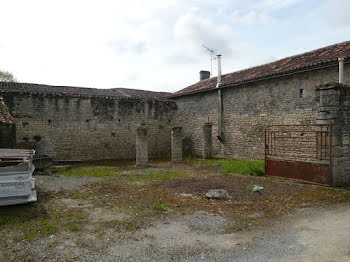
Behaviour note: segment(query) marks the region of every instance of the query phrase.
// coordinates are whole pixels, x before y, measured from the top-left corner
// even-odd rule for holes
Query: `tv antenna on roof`
[[[208,47],[203,44],[201,45],[209,52],[210,58],[210,78],[212,75],[212,61],[216,59],[214,54],[214,50]]]

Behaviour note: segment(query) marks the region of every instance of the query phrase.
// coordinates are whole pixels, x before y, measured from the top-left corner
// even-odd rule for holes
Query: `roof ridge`
[[[350,58],[350,41],[342,41],[344,42],[337,43],[291,56],[285,57],[271,62],[250,67],[228,73],[222,75],[222,85],[224,86],[248,82],[248,81],[255,80],[270,76],[282,74],[317,66],[318,65],[333,62],[339,57]],[[189,86],[174,93],[173,96],[189,94],[195,93],[215,88],[216,84],[215,80],[217,76],[200,81]]]
[[[40,94],[63,95],[67,96],[90,97],[103,97],[118,98],[145,99],[160,99],[164,97],[170,93],[153,91],[133,89],[123,88],[125,89],[115,88],[103,89],[87,87],[60,86],[56,86],[43,84],[30,83],[12,82],[0,82],[0,92],[14,92],[21,93]]]

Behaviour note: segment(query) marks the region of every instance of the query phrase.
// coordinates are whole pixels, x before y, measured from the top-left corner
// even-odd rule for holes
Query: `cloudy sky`
[[[165,0],[29,0],[0,0],[0,70],[10,71],[21,82],[104,88],[121,87],[172,92],[183,88],[198,81],[200,70],[210,70],[209,54],[201,45],[206,45],[222,55],[223,73],[231,72],[339,42],[350,40],[350,0]],[[214,60],[213,69],[216,76],[216,65]]]

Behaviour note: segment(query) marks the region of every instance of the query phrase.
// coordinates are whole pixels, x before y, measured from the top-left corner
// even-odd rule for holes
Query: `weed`
[[[116,171],[114,169],[110,168],[104,168],[98,167],[100,168],[85,168],[65,169],[59,169],[57,173],[60,174],[62,174],[69,177],[71,176],[84,177],[96,177],[107,178],[111,177],[116,176],[118,175]]]
[[[37,236],[38,235],[34,232],[30,232],[26,235],[26,239],[28,240],[32,240],[36,238]]]
[[[2,216],[0,216],[0,225],[6,224],[5,223],[5,218]]]
[[[123,221],[124,227],[125,225],[126,230],[130,231],[134,229],[134,225],[132,221],[127,219]]]
[[[164,204],[160,203],[153,205],[152,207],[154,210],[161,211],[161,212],[166,210],[166,208]]]
[[[55,243],[54,242],[50,242],[48,245],[49,248],[52,248],[53,247]]]
[[[174,170],[163,170],[156,172],[147,172],[145,169],[142,173],[138,173],[128,174],[122,175],[122,177],[132,182],[145,181],[149,181],[154,182],[166,180],[172,180],[180,178],[186,177],[189,175],[185,172],[181,172]]]
[[[272,196],[267,199],[270,201],[274,201],[276,198],[276,196]]]
[[[72,231],[76,231],[80,228],[79,227],[78,223],[77,223],[73,222],[75,223],[71,223],[68,225],[68,229]]]
[[[66,217],[66,220],[73,220],[73,215],[71,210],[68,210]]]
[[[247,190],[250,192],[252,192],[254,187],[253,185],[249,185],[248,187],[247,185]]]
[[[77,199],[87,199],[89,197],[89,193],[88,192],[84,192],[76,191],[74,193],[74,198]]]
[[[44,226],[42,231],[46,234],[49,235],[51,235],[57,232],[58,228],[57,225],[50,223]]]
[[[204,167],[209,166],[220,166],[225,174],[232,173],[244,174],[252,176],[263,176],[264,174],[264,161],[262,160],[244,160],[224,159],[213,159],[215,160],[203,161],[195,161],[194,163],[195,165]]]

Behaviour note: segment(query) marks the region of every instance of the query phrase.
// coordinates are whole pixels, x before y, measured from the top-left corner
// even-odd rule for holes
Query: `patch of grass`
[[[29,232],[26,234],[26,239],[28,240],[32,240],[36,238],[38,236],[36,232],[31,232],[33,231]]]
[[[203,167],[214,166],[220,166],[225,174],[232,173],[244,174],[252,176],[264,176],[264,161],[262,160],[244,160],[224,159],[213,159],[215,160],[201,161],[194,161],[195,165]]]
[[[160,203],[156,204],[155,203],[152,207],[152,209],[163,212],[164,210],[165,212],[166,208],[164,204]]]
[[[54,223],[53,222],[48,220],[49,219],[40,219],[41,227],[41,232],[42,232],[48,235],[51,235],[57,232],[58,230],[58,226]]]
[[[83,192],[76,190],[74,193],[74,198],[77,199],[88,199],[89,197],[89,193],[87,192]]]
[[[69,224],[68,224],[67,228],[72,231],[76,231],[80,228],[79,227],[78,223],[74,222]]]
[[[145,182],[147,181],[154,182],[166,180],[171,180],[179,178],[188,176],[187,172],[182,172],[174,170],[161,170],[156,172],[152,171],[144,170],[143,172],[135,173],[127,173],[123,174],[117,173],[114,169],[110,168],[102,168],[87,168],[65,169],[61,169],[56,173],[71,177],[69,176],[86,177],[96,177],[105,178],[109,180],[122,179],[126,180],[130,182]],[[84,193],[76,191],[74,194],[74,198],[80,198],[85,199],[89,197],[88,193]]]
[[[133,221],[132,221],[128,219],[124,220],[122,223],[124,226],[126,230],[131,231],[135,228]]]
[[[145,171],[142,173],[123,174],[122,177],[125,178],[130,181],[135,182],[142,182],[146,181],[155,182],[166,180],[172,180],[180,178],[187,177],[189,173],[172,170],[160,170],[162,171],[153,172],[149,172]]]
[[[254,187],[253,185],[249,185],[248,187],[247,185],[247,191],[252,192]]]
[[[66,169],[59,169],[57,173],[60,174],[70,177],[70,176],[85,177],[96,177],[107,178],[114,177],[118,175],[116,171],[115,170],[111,168],[106,168],[98,167],[96,168],[86,168]]]

